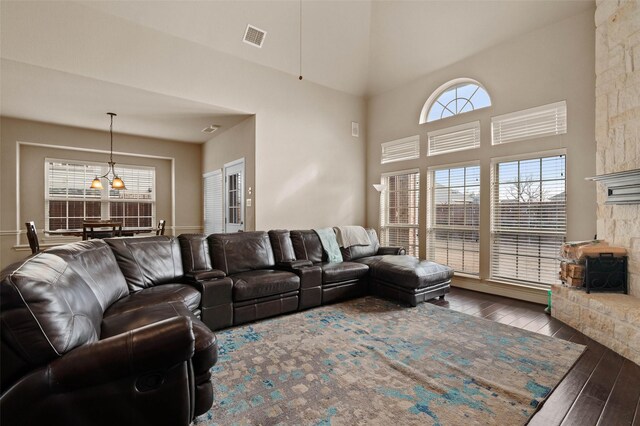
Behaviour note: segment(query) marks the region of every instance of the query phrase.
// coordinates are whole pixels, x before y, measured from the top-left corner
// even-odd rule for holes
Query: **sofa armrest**
[[[189,280],[200,281],[223,278],[227,275],[223,271],[215,269],[210,270],[202,271],[195,271],[184,274],[188,281]]]
[[[300,279],[300,288],[305,289],[322,286],[322,269],[318,266],[313,266],[312,262],[308,260],[295,260],[293,261],[287,261],[276,264],[276,269],[284,270],[295,273]]]
[[[296,269],[313,266],[312,262],[308,260],[295,260],[289,261],[279,262],[276,266],[277,269],[289,271],[293,271]]]
[[[201,295],[201,306],[204,308],[233,302],[232,297],[233,281],[227,277],[209,280],[198,281],[198,285],[200,286]]]
[[[233,281],[228,277],[197,282],[201,293],[201,320],[212,330],[216,330],[231,326],[233,323]]]
[[[322,284],[322,268],[319,266],[309,266],[301,268],[295,269],[292,271],[297,274],[300,278],[301,283],[300,288],[305,289],[316,287],[320,287]]]
[[[405,247],[397,246],[381,246],[378,250],[377,255],[405,255],[407,251],[403,248]]]
[[[191,359],[194,353],[195,342],[191,319],[187,317],[175,317],[161,321],[79,347],[52,362],[48,367],[51,387],[69,391],[94,386],[124,378],[160,370],[164,370]]]

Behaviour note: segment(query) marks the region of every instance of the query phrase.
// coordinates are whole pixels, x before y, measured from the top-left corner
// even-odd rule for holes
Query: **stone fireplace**
[[[595,16],[596,32],[595,36],[596,108],[595,136],[597,145],[596,162],[596,173],[600,175],[640,169],[640,3],[636,0],[597,0]],[[605,204],[608,194],[605,185],[597,182],[597,236],[613,245],[625,247],[628,253],[628,279],[629,295],[600,293],[588,295],[583,291],[557,286],[552,287],[552,315],[640,365],[640,204]]]

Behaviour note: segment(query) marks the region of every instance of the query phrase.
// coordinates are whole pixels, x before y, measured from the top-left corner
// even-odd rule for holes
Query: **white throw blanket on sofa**
[[[353,246],[365,246],[371,244],[368,233],[363,227],[359,226],[340,226],[338,227],[334,227],[338,244],[341,247],[347,248]]]

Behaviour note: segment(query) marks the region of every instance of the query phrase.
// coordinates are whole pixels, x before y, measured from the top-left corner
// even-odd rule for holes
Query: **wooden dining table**
[[[155,233],[158,228],[152,227],[122,227],[121,236],[132,236],[137,234],[146,233]],[[78,228],[76,229],[60,229],[44,231],[45,234],[55,236],[74,236],[83,237],[83,228]],[[107,225],[101,225],[104,226],[109,226]]]

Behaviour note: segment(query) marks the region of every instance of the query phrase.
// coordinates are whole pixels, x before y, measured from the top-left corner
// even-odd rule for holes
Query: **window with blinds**
[[[220,169],[213,172],[203,175],[204,203],[204,232],[208,234],[224,232],[224,217],[223,194],[223,181],[222,170]]]
[[[492,171],[491,241],[491,277],[521,282],[547,285],[558,282],[559,262],[557,258],[559,249],[566,236],[566,210],[565,155],[555,155],[543,157],[520,160],[494,162]]]
[[[382,245],[389,246],[401,246],[405,248],[408,255],[419,257],[418,219],[419,215],[419,169],[383,175],[381,181],[383,188],[380,198],[380,240]]]
[[[563,134],[567,133],[567,108],[566,101],[563,101],[494,117],[491,120],[492,144],[494,145],[519,141],[535,138]]]
[[[479,227],[480,205],[480,166],[476,164],[449,168],[430,169],[428,173],[427,224],[427,259],[447,265],[458,272],[475,275],[479,275]]]
[[[384,143],[381,146],[382,151],[381,156],[381,164],[420,158],[420,151],[419,146],[420,144],[418,135]]]
[[[125,227],[149,227],[155,225],[154,219],[155,183],[155,170],[151,168],[143,168],[124,166],[119,166],[116,171],[126,184],[126,190],[115,190],[108,187],[109,209],[109,218],[121,221]]]
[[[476,148],[480,146],[480,122],[476,121],[427,133],[428,141],[428,151],[427,155],[430,156],[452,152]]]
[[[155,222],[155,167],[117,166],[117,172],[126,184],[127,190],[115,190],[106,185],[102,190],[89,188],[94,177],[106,173],[106,164],[46,159],[45,164],[46,171],[45,176],[45,230],[68,229],[80,229],[84,220],[103,220],[108,219],[121,220],[126,227],[152,227]]]

